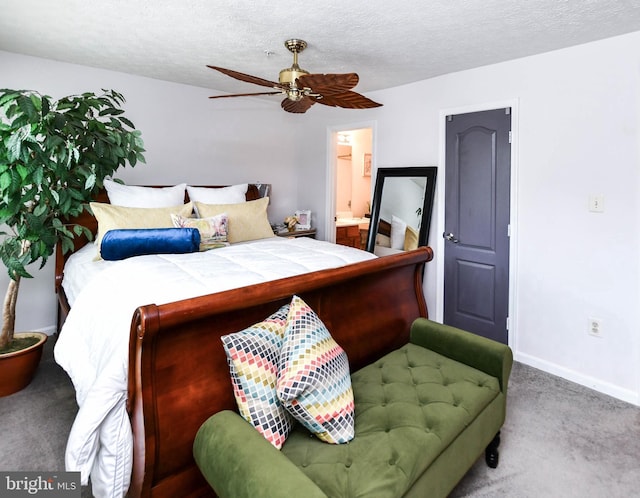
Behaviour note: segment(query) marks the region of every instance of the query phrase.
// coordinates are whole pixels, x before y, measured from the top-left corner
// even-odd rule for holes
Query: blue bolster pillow
[[[155,228],[151,229],[117,229],[107,231],[102,239],[100,251],[103,260],[120,260],[135,256],[151,254],[176,254],[198,252],[201,238],[199,230],[195,228]]]

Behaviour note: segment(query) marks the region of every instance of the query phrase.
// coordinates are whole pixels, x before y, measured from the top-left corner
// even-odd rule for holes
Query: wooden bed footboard
[[[335,339],[347,353],[351,369],[356,370],[409,341],[409,325],[419,316],[427,317],[427,308],[423,294],[422,281],[424,265],[434,257],[431,248],[423,247],[413,251],[350,265],[195,298],[159,306],[149,305],[138,308],[133,316],[130,344],[128,402],[134,437],[134,468],[129,496],[162,497],[214,495],[193,461],[192,446],[196,431],[208,417],[223,409],[236,409],[227,363],[220,337],[243,329],[264,319],[290,300],[295,293],[305,300],[321,318]]]

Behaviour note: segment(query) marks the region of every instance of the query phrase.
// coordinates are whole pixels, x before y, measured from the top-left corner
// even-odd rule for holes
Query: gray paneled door
[[[509,253],[510,185],[511,153],[510,141],[511,119],[510,108],[448,116],[446,130],[445,226],[444,323],[449,324],[504,343],[508,343]]]

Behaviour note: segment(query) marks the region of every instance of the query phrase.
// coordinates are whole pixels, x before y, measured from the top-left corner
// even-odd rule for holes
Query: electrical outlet
[[[602,321],[597,318],[588,318],[588,333],[595,337],[602,337],[603,330],[602,329]]]

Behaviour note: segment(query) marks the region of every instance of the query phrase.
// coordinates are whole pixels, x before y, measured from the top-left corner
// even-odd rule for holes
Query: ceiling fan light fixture
[[[286,95],[288,99],[296,102],[300,100],[305,96],[304,93],[297,88],[295,87],[294,87],[287,90],[286,91]]]
[[[304,40],[296,39],[288,39],[284,44],[287,49],[293,53],[293,65],[280,71],[278,83],[261,78],[229,69],[208,65],[208,67],[238,80],[270,88],[273,91],[210,96],[213,99],[235,97],[265,95],[284,95],[285,99],[281,102],[281,107],[287,112],[301,114],[305,112],[316,103],[331,107],[340,107],[350,109],[366,109],[383,105],[351,90],[357,85],[359,79],[357,73],[337,74],[312,74],[298,66],[298,54],[306,48],[307,44]]]

